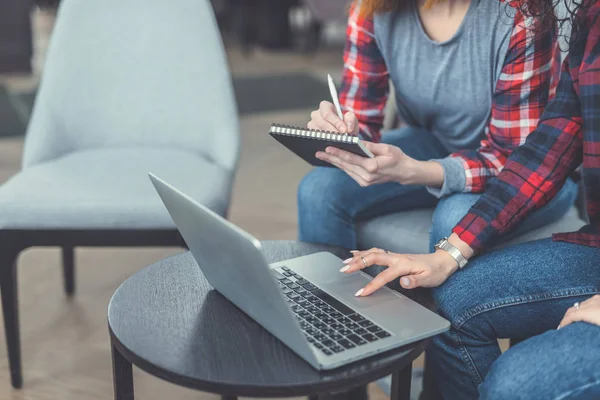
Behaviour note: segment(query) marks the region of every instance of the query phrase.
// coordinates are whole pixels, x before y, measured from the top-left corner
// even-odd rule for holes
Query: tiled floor
[[[76,256],[78,289],[77,295],[68,301],[63,294],[58,251],[53,249],[33,249],[24,253],[19,260],[19,281],[23,358],[25,378],[24,390],[16,391],[9,387],[8,362],[2,334],[0,341],[0,400],[87,400],[112,398],[112,377],[106,318],[106,308],[111,295],[123,280],[148,264],[180,251],[179,249],[109,249],[79,249]],[[309,169],[304,162],[292,156],[265,133],[272,121],[300,125],[306,124],[310,109],[280,113],[253,115],[241,119],[243,147],[239,171],[236,181],[230,219],[260,239],[294,239],[296,235],[296,214],[295,195],[298,182]],[[304,71],[321,77],[330,72],[339,74],[341,64],[340,47],[331,51],[324,51],[311,58],[293,54],[273,54],[258,50],[249,60],[234,50],[229,51],[231,69],[236,76],[297,72]],[[12,90],[28,90],[36,86],[53,20],[52,12],[37,12],[35,16],[36,47],[35,72],[32,77],[0,76],[0,82],[9,85]],[[136,398],[144,400],[175,399],[208,399],[216,396],[178,388],[135,369]],[[22,138],[0,139],[0,183],[18,171],[22,149]],[[386,396],[373,384],[370,390],[372,399],[381,400]]]

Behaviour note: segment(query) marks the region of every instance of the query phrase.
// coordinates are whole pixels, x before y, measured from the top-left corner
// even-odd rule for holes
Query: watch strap
[[[468,261],[460,251],[460,250],[449,242],[447,238],[442,238],[434,248],[443,250],[450,254],[454,258],[458,265],[459,269],[463,269],[466,265]]]

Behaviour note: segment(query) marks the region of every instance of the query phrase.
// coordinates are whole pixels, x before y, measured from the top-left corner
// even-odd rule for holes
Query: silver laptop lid
[[[151,180],[183,238],[186,242],[203,273],[212,286],[228,299],[311,364],[316,365],[317,361],[303,334],[295,317],[289,309],[276,281],[272,275],[258,240],[154,175],[149,174]]]

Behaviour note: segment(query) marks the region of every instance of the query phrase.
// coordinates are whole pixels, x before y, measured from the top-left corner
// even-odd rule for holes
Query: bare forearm
[[[440,163],[432,161],[420,161],[414,160],[410,168],[411,170],[410,177],[402,184],[410,184],[421,185],[436,188],[442,188],[444,181],[444,169]]]

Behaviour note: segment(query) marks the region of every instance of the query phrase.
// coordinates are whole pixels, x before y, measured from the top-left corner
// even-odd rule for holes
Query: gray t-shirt
[[[505,60],[514,24],[515,9],[497,0],[472,0],[462,23],[453,37],[445,42],[434,42],[426,33],[421,23],[416,4],[412,2],[401,10],[376,15],[374,19],[374,31],[377,44],[385,60],[389,75],[394,85],[398,111],[402,120],[410,125],[428,130],[438,139],[449,152],[478,148],[490,119],[493,95]],[[430,189],[431,193],[440,196],[464,190],[466,179],[464,167],[459,159],[449,157],[439,161],[444,168],[445,180],[442,189]]]

